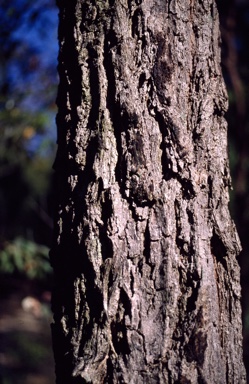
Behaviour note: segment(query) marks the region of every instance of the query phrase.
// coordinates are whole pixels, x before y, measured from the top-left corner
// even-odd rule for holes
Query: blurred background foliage
[[[0,300],[6,304],[17,291],[20,304],[30,291],[30,287],[35,290],[36,309],[33,315],[37,318],[37,307],[46,305],[44,293],[50,289],[51,269],[48,260],[48,249],[50,245],[52,226],[53,179],[52,166],[55,154],[56,132],[55,124],[57,81],[57,9],[54,2],[49,0],[2,0],[0,4],[0,191],[0,273],[1,283]],[[243,296],[242,297],[244,328],[245,362],[249,365],[249,276],[249,238],[248,234],[249,218],[249,154],[248,149],[249,129],[249,4],[248,0],[217,0],[220,15],[222,42],[222,66],[230,101],[230,106],[227,116],[229,131],[229,154],[234,189],[231,193],[231,207],[232,215],[236,223],[243,247],[243,251],[239,258],[241,267]],[[32,349],[28,364],[21,363],[23,370],[37,370],[38,360],[43,362],[43,370],[47,360],[52,363],[47,351],[47,344],[38,347],[34,337],[20,337],[24,333],[17,330],[7,337],[0,325],[0,335],[3,339],[5,347],[0,347],[0,383],[8,384],[22,382],[29,383],[29,377],[25,372],[20,373],[20,365],[7,367],[6,356],[11,356],[10,347],[23,356],[23,350]],[[46,378],[39,382],[47,383],[52,382],[50,377]],[[34,373],[30,382],[36,384]],[[41,338],[48,343],[49,336]],[[36,349],[38,354],[45,353],[37,359]],[[0,309],[4,311],[3,305]]]
[[[54,369],[50,337],[49,320],[51,272],[48,256],[52,227],[51,213],[53,176],[52,165],[55,156],[56,136],[55,120],[56,108],[55,103],[57,88],[57,8],[52,0],[0,0],[0,179],[0,384],[26,383],[48,384],[54,382]]]
[[[54,4],[48,0],[41,0],[34,2],[27,0],[2,0],[0,7],[0,118],[0,234],[0,267],[2,272],[22,272],[34,278],[41,273],[42,263],[34,263],[33,271],[27,270],[25,260],[30,259],[32,254],[36,258],[42,254],[44,264],[45,247],[50,245],[52,222],[50,215],[50,205],[52,181],[52,172],[51,165],[54,157],[56,137],[54,118],[56,111],[55,103],[57,82],[56,66],[57,62],[57,10]],[[42,252],[39,247],[37,244],[43,244]]]

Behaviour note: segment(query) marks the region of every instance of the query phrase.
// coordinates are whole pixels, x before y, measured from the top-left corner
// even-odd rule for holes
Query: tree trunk
[[[54,322],[52,327],[57,383],[134,383],[139,384],[150,383],[246,383],[242,354],[240,291],[240,274],[236,256],[240,250],[240,243],[228,210],[230,179],[227,151],[227,129],[224,114],[227,109],[227,97],[220,66],[220,39],[217,9],[214,0],[193,1],[189,0],[58,0],[60,15],[59,33],[60,51],[59,55],[58,128],[58,151],[54,166],[58,180],[55,238],[50,257],[56,278],[53,299]]]

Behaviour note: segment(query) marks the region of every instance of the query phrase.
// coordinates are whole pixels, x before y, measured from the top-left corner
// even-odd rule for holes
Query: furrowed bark
[[[192,1],[124,0],[57,0],[60,12],[59,37],[60,46],[59,67],[60,82],[57,101],[58,151],[54,166],[58,181],[58,203],[51,259],[55,276],[53,299],[54,322],[52,328],[56,367],[57,383],[220,383],[246,383],[242,355],[240,288],[240,275],[236,256],[240,250],[239,240],[228,210],[230,179],[227,151],[227,128],[224,114],[227,109],[227,97],[220,66],[220,39],[217,9],[213,0]]]

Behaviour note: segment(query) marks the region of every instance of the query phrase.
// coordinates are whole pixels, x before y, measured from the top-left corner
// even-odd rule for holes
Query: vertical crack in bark
[[[151,257],[150,259],[151,253],[151,241],[149,228],[148,221],[147,223],[144,234],[144,253],[143,251],[144,259],[145,263],[149,266],[150,270],[149,276],[148,276],[150,280],[153,280],[152,276],[153,276],[154,267],[151,261]]]
[[[169,136],[170,136],[168,124],[166,122],[164,118],[160,112],[156,111],[155,118],[158,124],[162,137],[161,146],[162,154],[161,159],[161,163],[163,174],[164,177],[166,181],[170,179],[173,175],[174,174],[172,161],[167,155],[167,151],[172,151],[170,144],[170,140]]]
[[[224,334],[226,326],[224,320],[224,316],[221,315],[227,313],[227,318],[230,323],[233,320],[232,315],[234,310],[232,293],[233,287],[232,288],[231,268],[227,253],[227,249],[219,235],[213,231],[213,235],[210,242],[212,253],[214,259],[214,263],[216,275],[216,280],[219,302],[219,307],[221,308],[220,323],[220,327],[221,341],[224,346]],[[223,284],[230,293],[229,295],[224,295],[220,287],[222,286]]]
[[[129,343],[127,337],[127,328],[125,318],[127,315],[131,319],[131,305],[130,300],[124,289],[121,288],[119,302],[117,312],[115,319],[112,321],[111,326],[112,338],[115,349],[118,355],[122,355],[123,360],[126,361],[128,356],[130,353],[130,348]]]
[[[208,346],[207,337],[205,330],[205,321],[202,307],[199,303],[199,299],[201,294],[201,277],[198,271],[198,261],[195,256],[196,252],[194,241],[195,224],[193,214],[188,202],[185,209],[182,202],[175,200],[175,210],[177,227],[176,240],[182,261],[179,267],[179,280],[181,288],[181,295],[178,302],[179,315],[179,319],[176,325],[173,337],[176,342],[175,347],[182,353],[181,360],[190,363],[196,361],[198,367],[202,367],[205,360],[205,352]],[[197,374],[202,378],[202,370]]]
[[[89,43],[87,47],[88,53],[89,76],[90,83],[91,101],[91,108],[90,113],[88,119],[88,130],[93,131],[98,130],[99,120],[100,98],[100,83],[98,66],[99,64],[99,57],[96,49],[93,45],[93,42]]]
[[[110,231],[110,226],[109,222],[113,214],[113,208],[112,201],[109,195],[109,191],[107,189],[106,191],[102,193],[104,194],[103,199],[101,205],[101,219],[102,221],[100,226],[99,224],[99,237],[101,245],[101,249],[102,259],[104,261],[108,258],[113,258],[113,245],[110,236],[108,236],[107,232]]]
[[[227,261],[226,263],[227,250],[220,237],[214,231],[211,240],[211,249],[214,256],[215,256],[218,263],[222,263],[221,264],[226,272],[227,268]]]
[[[120,44],[114,31],[112,26],[106,33],[104,44],[104,60],[103,64],[104,66],[108,84],[107,88],[107,92],[106,105],[107,106],[114,130],[114,133],[116,140],[118,156],[118,159],[115,172],[118,183],[120,187],[120,190],[122,197],[126,197],[125,194],[125,182],[127,170],[127,167],[123,158],[124,154],[123,155],[122,136],[122,132],[124,129],[122,122],[121,109],[116,98],[116,83],[115,70],[112,57],[115,48],[116,54],[120,54],[119,49]]]

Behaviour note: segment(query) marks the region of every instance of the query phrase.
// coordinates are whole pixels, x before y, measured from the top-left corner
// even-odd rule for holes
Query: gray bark
[[[58,94],[58,151],[54,167],[58,180],[58,202],[51,259],[55,275],[53,299],[54,322],[52,328],[56,367],[57,383],[218,383],[246,383],[242,354],[240,291],[240,274],[236,256],[240,250],[240,243],[228,210],[230,179],[227,151],[227,128],[224,114],[227,109],[227,97],[220,66],[220,39],[217,9],[214,0],[193,1],[189,0],[57,0],[60,11],[59,40],[60,44],[59,63],[60,84]]]

